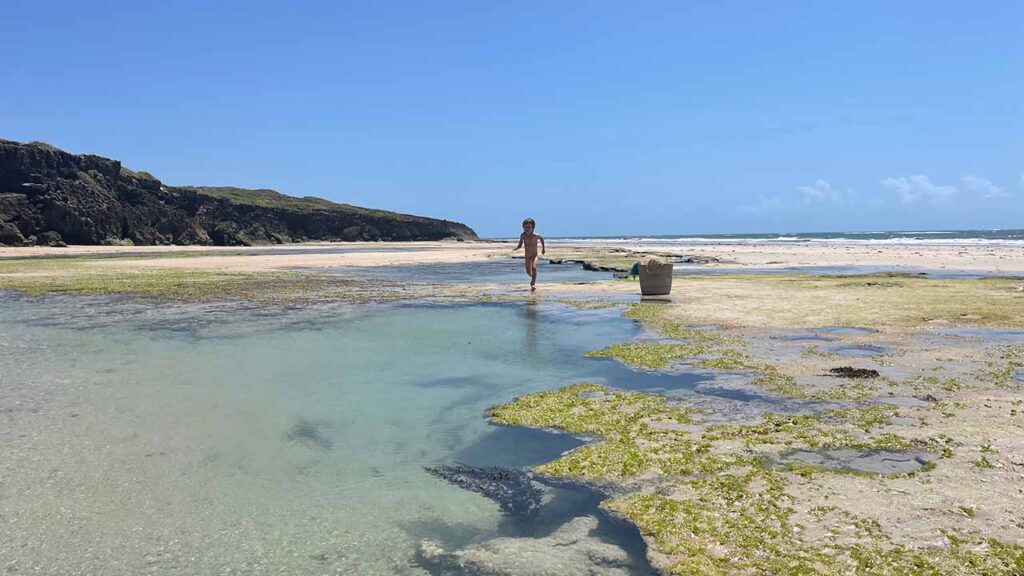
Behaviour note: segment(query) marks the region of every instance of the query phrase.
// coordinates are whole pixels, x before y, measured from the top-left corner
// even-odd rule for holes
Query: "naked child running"
[[[522,247],[525,247],[525,271],[531,278],[530,288],[531,292],[536,290],[536,284],[537,276],[538,242],[540,246],[540,254],[544,254],[546,250],[543,236],[535,233],[536,222],[531,218],[526,218],[522,223],[523,232],[520,237],[518,245],[512,250],[515,251]]]

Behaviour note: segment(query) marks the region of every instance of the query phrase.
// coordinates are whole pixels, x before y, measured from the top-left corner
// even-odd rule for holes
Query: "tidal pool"
[[[934,459],[926,452],[899,452],[883,450],[863,451],[848,449],[816,451],[798,450],[780,454],[769,458],[769,462],[782,466],[793,464],[805,464],[827,469],[879,474],[904,474],[921,469]]]
[[[973,327],[957,327],[936,331],[940,334],[962,338],[985,340],[999,342],[1019,343],[1024,342],[1024,331]]]
[[[836,336],[853,336],[871,334],[878,332],[875,329],[869,328],[845,326],[832,326],[830,327],[824,327],[816,329],[815,332]]]
[[[340,275],[366,277],[377,277],[394,281],[458,284],[485,283],[520,283],[528,285],[530,280],[524,270],[524,263],[523,259],[503,258],[493,258],[488,260],[476,262],[393,265],[377,267],[340,267],[327,270]],[[579,283],[613,279],[613,274],[609,272],[588,271],[578,264],[552,264],[543,260],[538,260],[538,283]]]
[[[579,444],[569,436],[489,426],[482,417],[486,407],[519,395],[587,379],[630,388],[691,392],[701,378],[690,375],[670,377],[637,374],[611,361],[584,358],[582,353],[635,337],[640,329],[613,310],[579,310],[553,304],[448,306],[413,305],[268,309],[236,304],[144,304],[101,298],[27,298],[4,296],[0,301],[0,553],[7,572],[51,574],[426,574],[414,556],[419,541],[427,538],[454,549],[500,537],[543,537],[580,516],[597,513],[594,494],[549,489],[543,514],[525,525],[502,517],[493,502],[429,476],[423,466],[450,463],[519,467],[554,458]],[[643,567],[643,546],[636,532],[603,518],[590,537],[621,547]]]
[[[785,342],[796,343],[822,343],[833,342],[835,339],[811,333],[796,333],[798,334],[785,335],[779,336],[779,339]]]
[[[844,345],[832,346],[823,348],[824,351],[844,357],[849,357],[858,358],[885,355],[891,353],[889,349],[884,347],[864,344],[865,345]]]

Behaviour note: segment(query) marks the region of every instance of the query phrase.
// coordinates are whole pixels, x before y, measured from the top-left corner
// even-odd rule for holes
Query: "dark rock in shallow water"
[[[547,260],[550,264],[559,265],[581,265],[584,270],[600,272],[626,272],[627,270],[621,267],[611,266],[599,265],[587,260],[579,259],[549,258]]]
[[[496,502],[504,515],[514,518],[532,519],[540,512],[542,505],[543,490],[534,484],[528,473],[518,470],[496,467],[479,467],[458,464],[424,468],[427,472],[456,486],[482,495]]]
[[[22,143],[0,140],[0,244],[24,245],[34,236],[33,244],[56,245],[59,241],[74,244],[153,245],[170,244],[193,245],[244,245],[310,241],[476,239],[476,233],[461,223],[338,204],[313,197],[295,198],[269,190],[248,190],[236,188],[170,187],[145,172],[132,172],[114,160],[91,155],[74,155],[42,143]]]
[[[286,433],[285,438],[289,441],[307,445],[325,451],[332,449],[335,443],[323,434],[317,425],[304,419],[301,419]]]
[[[676,258],[674,261],[678,263],[689,264],[705,264],[720,263],[724,262],[720,258],[702,255],[686,255]]]
[[[855,368],[848,366],[831,368],[829,371],[830,375],[838,378],[859,379],[868,379],[880,377],[879,371],[873,369]]]

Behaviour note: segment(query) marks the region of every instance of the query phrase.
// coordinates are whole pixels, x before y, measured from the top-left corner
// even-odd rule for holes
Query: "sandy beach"
[[[637,251],[650,251],[681,255],[698,255],[722,260],[721,267],[754,268],[830,267],[853,266],[879,267],[884,266],[944,270],[979,271],[1001,274],[1024,274],[1024,247],[1000,245],[969,245],[949,243],[852,243],[841,241],[819,241],[800,243],[774,243],[770,242],[699,244],[691,248],[659,245],[655,242],[640,244],[623,243],[622,247]]]
[[[584,243],[550,240],[547,258],[572,257],[597,260],[610,257],[629,260],[647,254],[705,259],[711,261],[694,268],[711,270],[722,269],[733,271],[814,267],[827,268],[862,267],[871,269],[926,270],[1003,275],[1024,275],[1024,247],[978,244],[851,244],[846,242],[782,243],[704,243],[684,246],[653,243],[607,242],[596,241]],[[154,247],[78,246],[63,248],[32,247],[20,248],[0,247],[0,259],[31,257],[86,256],[108,256],[131,257],[131,266],[215,270],[250,271],[408,264],[472,262],[512,254],[509,242],[421,242],[394,244],[371,243],[312,243],[247,247],[164,246]],[[95,261],[96,266],[126,266],[122,261],[113,259]]]

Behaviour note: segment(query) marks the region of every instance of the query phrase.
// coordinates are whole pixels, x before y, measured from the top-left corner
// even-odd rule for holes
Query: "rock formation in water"
[[[534,484],[529,474],[520,470],[495,467],[478,467],[458,464],[424,468],[427,472],[456,486],[482,495],[496,502],[504,515],[513,518],[526,519],[535,517],[541,511],[543,491]]]
[[[592,516],[581,516],[565,524],[548,536],[540,538],[499,537],[459,550],[451,551],[444,549],[440,543],[432,541],[422,541],[417,554],[417,561],[434,574],[444,575],[505,576],[619,576],[651,574],[650,569],[631,557],[620,547],[602,540],[592,535],[598,526],[598,520]]]
[[[296,198],[273,191],[229,188],[167,186],[149,174],[125,169],[118,161],[92,155],[74,155],[41,143],[20,143],[0,139],[0,244],[61,246],[66,244],[165,245],[248,245],[308,241],[407,240],[476,239],[476,233],[466,225],[455,222],[356,207],[312,197]]]

